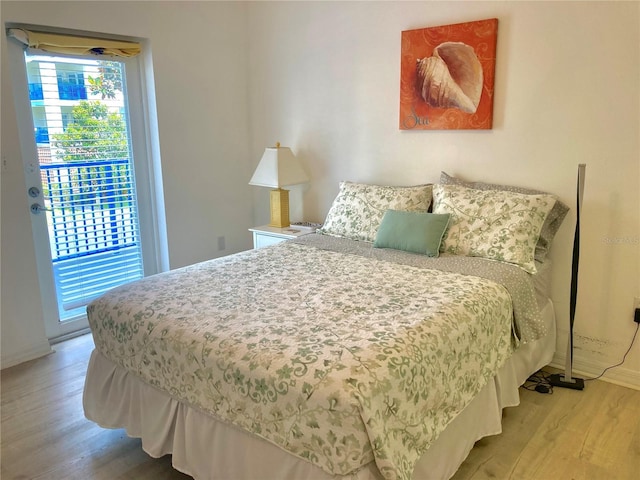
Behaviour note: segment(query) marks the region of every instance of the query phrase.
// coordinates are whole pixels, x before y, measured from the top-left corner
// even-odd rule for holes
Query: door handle
[[[43,206],[38,203],[34,203],[30,206],[30,210],[32,214],[39,214],[44,211],[53,211],[53,209],[43,207]]]

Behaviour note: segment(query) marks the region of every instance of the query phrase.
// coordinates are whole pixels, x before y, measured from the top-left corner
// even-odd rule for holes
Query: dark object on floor
[[[535,390],[536,392],[546,394],[550,392],[550,388],[547,386],[543,384],[539,384],[535,386]]]

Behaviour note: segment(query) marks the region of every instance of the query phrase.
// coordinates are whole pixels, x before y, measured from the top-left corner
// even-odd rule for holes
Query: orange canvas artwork
[[[497,31],[498,19],[488,19],[479,21],[412,30],[402,31],[401,54],[400,108],[399,126],[401,130],[484,129],[492,128]]]

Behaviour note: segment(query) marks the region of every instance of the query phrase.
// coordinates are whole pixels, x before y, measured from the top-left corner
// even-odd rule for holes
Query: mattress
[[[192,458],[183,463],[179,458],[200,457],[211,460],[213,450],[237,437],[244,444],[263,443],[298,461],[294,474],[318,479],[320,474],[350,478],[412,478],[418,460],[460,414],[483,395],[495,396],[497,411],[503,407],[499,373],[516,348],[519,353],[543,341],[548,328],[536,308],[535,293],[523,294],[516,270],[511,269],[502,283],[475,275],[484,270],[484,277],[495,277],[504,264],[480,267],[476,258],[469,267],[461,267],[458,259],[439,259],[440,267],[415,265],[415,254],[400,258],[374,258],[385,253],[371,249],[358,252],[358,245],[324,245],[325,239],[308,239],[304,242],[292,242],[224,258],[153,277],[113,291],[90,305],[88,312],[96,347],[87,376],[85,407],[87,417],[106,427],[126,427],[131,435],[143,437],[143,446],[152,454],[173,452],[175,467],[198,478],[225,478],[224,461],[206,465]],[[216,424],[208,434],[194,425]],[[159,439],[160,445],[147,445],[150,438]],[[222,434],[222,442],[207,436]],[[474,274],[456,272],[470,267]],[[246,470],[238,478],[252,478]]]

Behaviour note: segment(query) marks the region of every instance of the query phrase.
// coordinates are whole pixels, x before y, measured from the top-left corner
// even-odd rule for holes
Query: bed
[[[88,305],[88,316],[95,343],[87,374],[84,396],[85,416],[105,428],[125,428],[129,435],[141,438],[144,450],[155,457],[170,453],[175,468],[198,479],[450,479],[478,439],[501,431],[501,409],[518,404],[518,388],[528,376],[550,361],[555,349],[555,320],[548,290],[550,264],[546,254],[558,225],[548,225],[559,202],[553,195],[465,183],[443,173],[439,184],[408,187],[386,187],[343,182],[320,232],[291,241],[224,257],[160,274],[114,289]],[[486,211],[494,212],[488,223]]]

